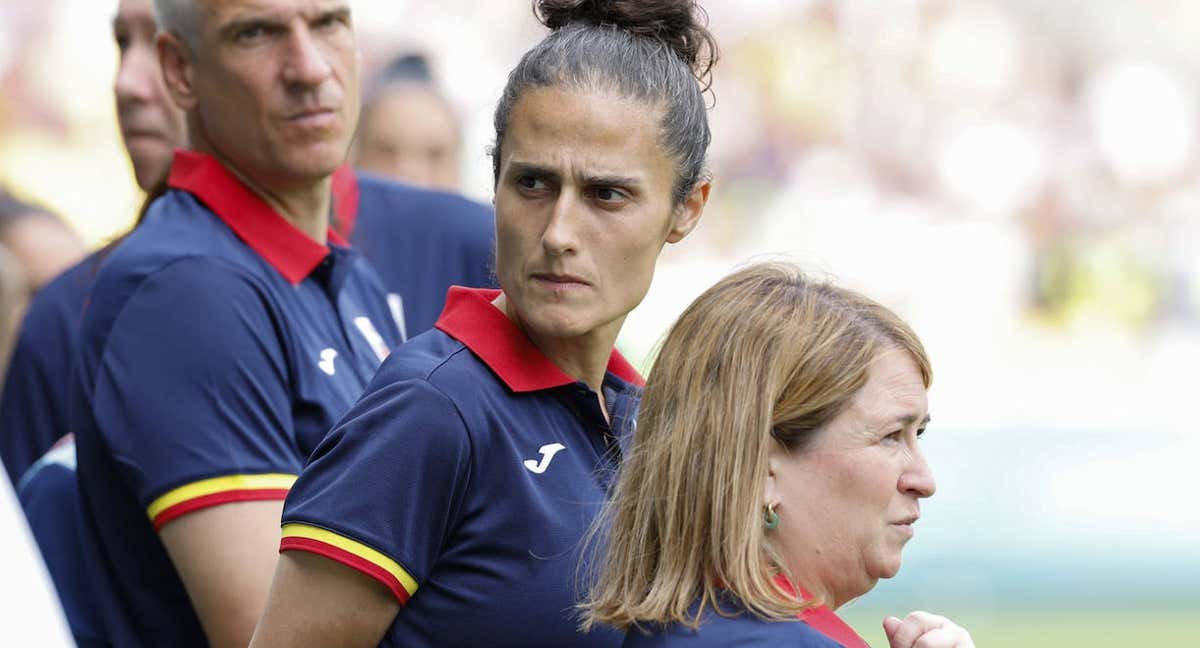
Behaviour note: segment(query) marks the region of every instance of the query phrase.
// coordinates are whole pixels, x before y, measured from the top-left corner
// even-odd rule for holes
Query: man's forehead
[[[349,0],[193,0],[203,13],[210,15],[231,14],[317,14],[333,10],[349,9]]]

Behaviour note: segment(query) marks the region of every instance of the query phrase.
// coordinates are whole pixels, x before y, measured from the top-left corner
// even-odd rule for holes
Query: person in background
[[[109,253],[95,279],[80,328],[69,419],[76,443],[83,544],[95,601],[110,643],[122,646],[245,646],[260,612],[274,567],[282,500],[306,457],[360,394],[383,357],[402,340],[382,284],[371,266],[331,229],[332,173],[344,162],[359,114],[358,53],[350,6],[346,0],[156,0],[157,47],[164,85],[172,101],[186,113],[188,149],[174,152],[164,194],[151,202],[140,225]]]
[[[316,449],[285,503],[279,566],[252,646],[617,646],[622,638],[611,630],[580,634],[572,610],[577,599],[574,575],[580,539],[603,501],[635,413],[641,378],[612,348],[625,318],[646,294],[661,249],[686,238],[702,215],[711,187],[705,165],[710,136],[702,87],[716,49],[695,2],[679,0],[599,1],[540,0],[534,10],[551,31],[513,70],[496,109],[494,154],[498,290],[452,289],[436,328],[395,350],[358,403]]]
[[[7,191],[0,187],[0,243],[6,246],[22,266],[27,282],[27,292],[32,295],[39,291],[56,276],[64,270],[80,260],[86,252],[82,239],[57,216],[43,207],[19,200]]]
[[[422,187],[454,192],[460,189],[461,128],[453,109],[434,81],[425,57],[418,54],[406,54],[393,59],[379,75],[365,95],[362,118],[354,150],[354,164],[358,169],[380,176]]]
[[[923,346],[911,328],[891,311],[858,293],[806,279],[792,264],[772,263],[750,266],[718,282],[686,309],[667,335],[646,386],[637,428],[610,502],[594,526],[603,555],[590,565],[596,578],[583,608],[585,629],[604,625],[627,631],[625,646],[773,646],[866,648],[867,644],[833,612],[899,571],[903,546],[912,538],[922,500],[935,494],[935,480],[918,443],[930,419],[926,394],[933,374]],[[916,611],[902,620],[891,616],[882,622],[892,648],[973,648],[969,633],[944,617]]]
[[[10,357],[10,351],[15,340],[21,317],[26,308],[28,297],[24,272],[19,262],[6,247],[0,244],[0,375],[6,370]]]
[[[0,401],[0,453],[59,597],[74,640],[81,647],[110,645],[95,603],[81,541],[81,509],[77,482],[75,443],[68,429],[68,393],[80,318],[101,263],[117,244],[113,243],[94,252],[50,282],[35,297],[21,327],[20,338]],[[170,102],[161,78],[154,43],[156,29],[151,0],[119,0],[111,29],[118,51],[118,64],[113,86],[119,130],[138,186],[149,195],[161,190],[175,148],[185,145],[184,114]]]
[[[67,394],[78,323],[98,268],[110,249],[106,248],[92,254],[58,276],[35,295],[23,323],[0,401],[0,456],[14,486],[37,459],[68,433]],[[156,27],[151,0],[119,0],[111,29],[119,54],[113,89],[120,132],[138,186],[148,194],[165,179],[174,149],[185,145],[183,113],[171,103],[161,80],[154,43]]]

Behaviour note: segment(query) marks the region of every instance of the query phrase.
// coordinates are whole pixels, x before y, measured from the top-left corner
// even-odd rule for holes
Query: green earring
[[[774,504],[769,504],[766,508],[764,523],[764,527],[768,530],[774,530],[778,528],[780,524],[780,517],[774,510]]]

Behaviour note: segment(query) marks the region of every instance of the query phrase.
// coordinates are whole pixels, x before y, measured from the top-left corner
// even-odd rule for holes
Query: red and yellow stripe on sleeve
[[[300,523],[288,523],[283,526],[280,552],[291,550],[302,550],[317,554],[341,563],[366,574],[383,583],[403,606],[418,588],[417,581],[398,563],[386,555],[362,543],[322,528]]]
[[[201,480],[173,489],[154,500],[146,510],[156,531],[172,520],[191,512],[227,503],[243,501],[283,500],[298,476],[287,474],[256,474],[252,475],[231,475]]]

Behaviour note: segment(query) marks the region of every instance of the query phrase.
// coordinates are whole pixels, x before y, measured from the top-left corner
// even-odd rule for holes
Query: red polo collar
[[[868,644],[846,623],[825,605],[804,609],[797,617],[822,634],[839,643],[846,648],[870,648]],[[775,577],[775,583],[786,592],[792,596],[796,595],[797,590],[785,576],[781,574]],[[807,600],[813,598],[811,594],[801,587],[799,593],[803,600]]]
[[[191,193],[217,215],[231,230],[293,285],[299,284],[329,253],[329,249],[311,238],[280,215],[212,156],[192,151],[176,150],[167,186]],[[327,235],[331,243],[344,246],[347,242],[331,228]]]
[[[464,344],[515,392],[528,392],[552,388],[577,382],[551,362],[506,315],[491,303],[502,291],[493,289],[478,289],[452,286],[447,293],[446,304],[435,326]],[[608,363],[607,370],[625,381],[640,386],[645,383],[634,368],[614,348]]]

